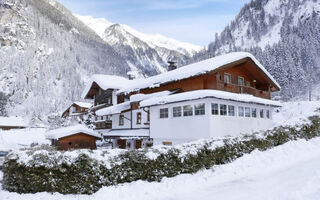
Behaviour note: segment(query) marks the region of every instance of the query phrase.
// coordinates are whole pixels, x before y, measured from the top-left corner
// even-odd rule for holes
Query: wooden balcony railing
[[[217,83],[217,89],[220,90],[236,93],[250,94],[257,97],[268,99],[270,99],[270,92],[268,91],[259,90],[253,87],[247,86],[242,86],[235,84],[230,83],[226,83],[219,81]]]

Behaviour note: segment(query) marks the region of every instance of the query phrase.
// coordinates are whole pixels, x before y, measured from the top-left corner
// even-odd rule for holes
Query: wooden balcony
[[[235,84],[230,83],[226,83],[219,81],[217,83],[217,88],[215,89],[219,90],[231,92],[235,93],[250,94],[254,96],[262,98],[269,99],[271,98],[270,91],[267,91],[259,90],[253,87],[247,86],[242,86]]]

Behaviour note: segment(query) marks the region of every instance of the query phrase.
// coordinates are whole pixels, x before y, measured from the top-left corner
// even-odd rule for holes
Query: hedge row
[[[51,156],[56,154],[57,150],[42,149],[43,153],[33,155],[34,150],[28,150],[27,154],[31,157],[27,163],[22,162],[18,154],[10,154],[3,167],[4,176],[3,179],[3,188],[9,191],[21,193],[49,192],[53,192],[77,194],[92,194],[102,187],[139,180],[154,181],[159,181],[164,177],[172,177],[184,173],[195,173],[202,169],[207,169],[215,165],[226,164],[256,149],[263,151],[285,143],[292,140],[303,139],[309,139],[320,136],[320,116],[310,117],[310,123],[294,127],[279,127],[263,133],[244,136],[236,138],[231,138],[220,141],[209,140],[205,141],[193,151],[184,151],[180,148],[176,147],[172,147],[163,152],[158,152],[157,156],[153,159],[146,155],[157,150],[155,149],[124,151],[116,156],[108,166],[104,163],[85,153],[79,153],[72,162],[64,162],[52,161]]]

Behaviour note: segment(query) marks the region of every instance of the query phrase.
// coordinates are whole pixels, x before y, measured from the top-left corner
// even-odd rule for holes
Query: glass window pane
[[[260,118],[264,118],[264,110],[262,109],[260,109]]]
[[[214,103],[211,104],[212,115],[219,115],[219,108],[218,104]]]
[[[244,107],[240,107],[242,106],[238,107],[238,113],[239,117],[244,117]]]
[[[163,108],[161,109],[160,110],[160,118],[168,118],[168,108]]]
[[[183,116],[192,116],[193,114],[193,107],[190,105],[186,105],[184,106],[183,107]]]
[[[173,117],[181,117],[182,113],[182,111],[181,107],[173,107]]]
[[[227,105],[221,104],[220,105],[220,115],[227,115]]]
[[[245,107],[245,117],[250,117],[250,110],[252,110],[248,107]]]
[[[256,118],[257,116],[257,109],[256,108],[252,108],[252,117]]]
[[[195,115],[205,115],[205,104],[203,103],[199,104],[198,104],[194,106],[195,108]]]
[[[228,115],[231,116],[235,116],[235,107],[231,105],[228,105]]]

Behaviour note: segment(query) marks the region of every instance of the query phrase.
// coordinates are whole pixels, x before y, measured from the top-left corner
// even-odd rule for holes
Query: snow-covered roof
[[[92,103],[85,102],[81,102],[77,101],[72,104],[74,104],[78,105],[80,107],[84,108],[88,108],[92,107]]]
[[[279,89],[281,87],[272,76],[268,72],[262,65],[252,54],[245,52],[234,52],[223,55],[218,56],[182,67],[176,69],[171,71],[165,72],[161,74],[144,79],[137,80],[133,83],[122,88],[116,93],[118,94],[125,93],[129,93],[134,91],[138,91],[145,88],[153,88],[158,87],[162,84],[174,81],[176,81],[199,75],[204,74],[217,69],[223,66],[237,61],[246,58],[250,58],[268,77]]]
[[[276,106],[281,106],[280,102],[270,100],[257,97],[247,94],[239,94],[228,92],[216,90],[196,90],[194,91],[186,92],[172,95],[164,97],[158,97],[145,100],[140,102],[140,107],[145,107],[165,104],[183,101],[200,99],[207,98],[215,98],[229,100],[237,101],[241,102],[254,103],[267,105]]]
[[[83,125],[79,124],[79,125],[70,126],[68,127],[64,127],[46,132],[46,138],[49,139],[57,139],[80,133],[82,133],[93,136],[99,138],[101,138],[101,135],[98,133],[90,129]]]
[[[128,110],[131,108],[130,101],[129,101],[122,103],[112,106],[104,108],[100,110],[96,111],[96,115],[101,116],[115,114],[119,114],[123,111]]]
[[[96,83],[100,88],[104,90],[109,89],[119,89],[132,83],[132,80],[129,80],[123,77],[112,75],[94,74],[96,75],[92,75],[90,80],[87,84],[82,94],[82,98],[86,98],[87,95],[91,88],[93,83]]]
[[[108,132],[103,133],[103,136],[120,136],[124,137],[129,136],[144,137],[148,137],[149,135],[149,129],[134,129],[130,130],[111,130]]]
[[[21,117],[0,117],[0,127],[27,127],[28,125],[26,121]]]
[[[140,101],[152,98],[158,97],[167,96],[175,92],[176,91],[160,91],[162,92],[158,92],[150,94],[137,94],[130,96],[130,101],[129,101],[112,106],[104,108],[100,110],[96,111],[96,115],[101,116],[115,114],[119,114],[124,111],[128,110],[132,107],[131,106],[130,104],[136,102],[140,102]]]

